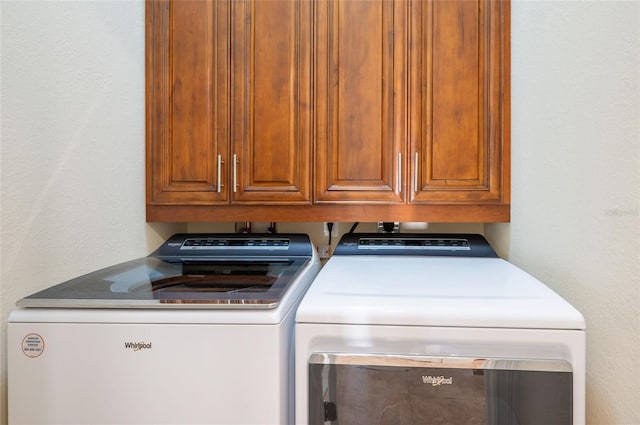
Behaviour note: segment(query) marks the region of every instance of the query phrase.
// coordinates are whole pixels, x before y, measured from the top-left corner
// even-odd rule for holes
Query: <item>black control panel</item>
[[[260,248],[288,249],[290,243],[289,239],[262,238],[256,239],[252,238],[244,239],[235,239],[212,237],[205,238],[190,238],[185,240],[179,250],[201,250],[223,248],[236,248],[240,249],[257,247]]]
[[[150,256],[166,260],[174,258],[193,257],[224,257],[228,256],[277,257],[312,257],[313,247],[308,235],[303,234],[180,234],[174,234]]]
[[[483,236],[476,234],[410,234],[398,233],[386,234],[374,233],[368,234],[350,233],[343,236],[335,250],[334,255],[402,255],[425,256],[451,256],[474,257],[497,257],[496,253]]]

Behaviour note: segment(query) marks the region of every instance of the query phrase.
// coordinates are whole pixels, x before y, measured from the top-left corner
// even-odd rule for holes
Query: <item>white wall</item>
[[[0,357],[2,366],[0,423],[6,423],[6,318],[16,300],[35,291],[83,273],[118,262],[145,255],[167,236],[167,226],[145,224],[144,193],[144,2],[30,2],[1,0],[0,4],[1,34],[1,263],[0,285],[1,311]]]
[[[640,2],[515,2],[512,9],[512,223],[486,226],[486,234],[502,254],[549,285],[575,305],[585,315],[587,326],[587,415],[589,424],[640,424],[640,40]]]
[[[640,347],[640,213],[639,151],[640,145],[640,2],[541,2],[515,1],[512,6],[512,91],[513,211],[511,224],[487,225],[486,232],[501,253],[547,283],[584,312],[588,327],[588,423],[593,424],[640,424],[640,371],[638,366]],[[16,2],[0,0],[1,37],[1,194],[0,345],[5,346],[6,316],[18,298],[73,276],[147,253],[177,227],[144,223],[144,4],[140,1]],[[0,349],[2,360],[0,423],[6,423],[6,349]],[[190,230],[208,227],[193,224]]]

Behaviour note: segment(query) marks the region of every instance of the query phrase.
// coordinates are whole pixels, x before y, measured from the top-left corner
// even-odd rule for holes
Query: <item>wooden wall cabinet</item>
[[[354,202],[404,204],[401,173],[401,162],[406,143],[405,64],[407,38],[406,1],[346,1],[318,1],[316,8],[316,59],[315,63],[316,127],[316,203],[349,203]]]
[[[231,141],[236,159],[236,172],[232,172],[232,180],[237,181],[231,200],[235,204],[270,205],[274,204],[311,205],[311,160],[312,138],[311,115],[311,24],[312,14],[311,4],[307,1],[273,0],[231,1],[231,79],[232,85],[231,108]]]
[[[166,2],[146,2],[146,14],[147,70],[146,74],[147,120],[147,205],[212,205],[229,203],[226,180],[229,151],[229,129],[228,125],[229,87],[228,4],[224,2],[183,1],[174,3]]]
[[[151,211],[156,206],[303,204],[311,204],[311,8],[309,2],[273,1],[182,1],[147,1],[147,202]]]
[[[409,61],[409,191],[409,202],[418,204],[431,203],[509,203],[509,117],[508,74],[509,48],[508,3],[500,1],[443,1],[425,2],[418,0],[410,4],[412,40]]]
[[[147,220],[155,221],[403,221],[491,222],[509,220],[510,162],[509,137],[510,3],[502,0],[450,1],[249,0],[177,1],[147,1]]]

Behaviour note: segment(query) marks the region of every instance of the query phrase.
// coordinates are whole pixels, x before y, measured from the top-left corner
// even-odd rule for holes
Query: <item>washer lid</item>
[[[316,268],[307,267],[317,260],[313,253],[312,245],[307,235],[279,235],[197,234],[177,234],[168,240],[150,256],[119,264],[84,275],[44,290],[18,301],[17,305],[23,307],[86,308],[171,308],[275,309],[304,273],[315,273]]]
[[[36,293],[18,301],[17,305],[23,307],[104,308],[205,308],[263,309],[275,308],[310,259],[300,259],[213,261],[193,263],[169,263],[149,256],[87,274]]]
[[[399,256],[333,256],[318,275],[299,306],[296,319],[298,323],[322,323],[345,324],[512,328],[547,329],[585,329],[584,317],[565,300],[542,283],[519,268],[499,258],[421,257]]]

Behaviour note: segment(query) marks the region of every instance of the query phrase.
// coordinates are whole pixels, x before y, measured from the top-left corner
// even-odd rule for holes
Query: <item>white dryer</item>
[[[319,269],[318,257],[307,235],[178,234],[169,239],[152,255],[88,274],[22,299],[8,318],[8,403],[9,423],[13,425],[78,424],[154,424],[282,425],[293,422],[293,332],[296,307]]]
[[[585,424],[585,323],[582,315],[564,299],[527,273],[497,256],[485,239],[478,235],[348,234],[342,238],[333,256],[321,270],[299,306],[296,318],[296,424],[367,424],[491,424],[507,425],[552,424]]]

